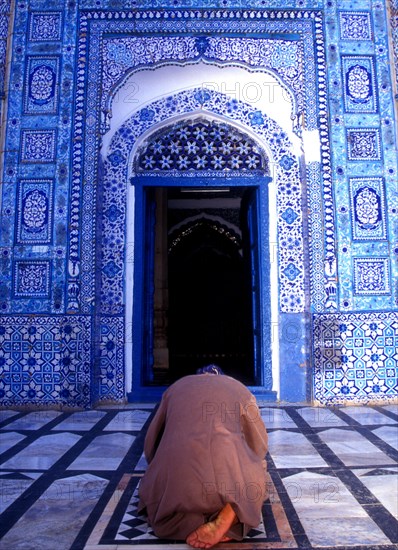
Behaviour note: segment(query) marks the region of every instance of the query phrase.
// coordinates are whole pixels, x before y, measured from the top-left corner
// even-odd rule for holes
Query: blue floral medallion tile
[[[58,105],[59,67],[59,58],[54,56],[52,57],[30,56],[27,61],[25,81],[24,104],[24,112],[27,114],[53,114],[57,113]]]
[[[62,34],[62,12],[47,12],[34,12],[30,13],[29,30],[29,40],[33,42],[52,42],[61,40]]]
[[[374,67],[374,58],[371,56],[362,56],[344,55],[342,58],[343,82],[344,86],[344,100],[345,112],[350,113],[376,113],[378,109],[376,79]]]
[[[349,161],[368,161],[381,160],[381,145],[380,130],[376,128],[373,129],[369,128],[356,128],[354,129],[347,129],[347,153]]]
[[[377,295],[390,294],[391,292],[389,270],[389,258],[378,258],[368,257],[366,258],[353,258],[354,286],[354,294],[359,295]]]
[[[47,244],[51,242],[52,238],[53,196],[53,180],[22,180],[18,182],[17,202],[16,244]]]
[[[360,40],[372,40],[372,31],[371,14],[368,12],[346,11],[341,11],[339,14],[339,22],[340,36],[341,40],[359,41]]]
[[[14,277],[13,281],[14,285],[14,296],[20,298],[48,298],[50,293],[50,286],[51,282],[50,277],[50,261],[44,260],[21,260],[19,261],[15,261],[14,268]]]
[[[38,163],[54,162],[55,158],[56,131],[54,130],[22,130],[21,141],[21,162]]]
[[[386,240],[387,236],[386,219],[386,210],[384,184],[383,178],[379,177],[365,177],[361,178],[349,178],[349,190],[350,196],[352,236],[353,240]]]

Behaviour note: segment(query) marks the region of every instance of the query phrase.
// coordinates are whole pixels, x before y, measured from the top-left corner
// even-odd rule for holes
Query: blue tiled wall
[[[0,395],[3,405],[49,405],[88,406],[100,400],[121,401],[124,397],[124,338],[125,330],[123,284],[125,245],[123,240],[126,209],[126,189],[115,185],[115,178],[126,173],[129,153],[137,136],[170,117],[178,105],[181,113],[200,106],[246,127],[268,142],[277,160],[281,185],[278,192],[280,324],[298,318],[307,331],[297,343],[297,360],[293,362],[290,345],[280,341],[281,399],[288,401],[344,402],[388,401],[397,397],[398,291],[397,284],[398,214],[394,64],[396,68],[397,36],[396,1],[390,3],[388,12],[384,2],[319,0],[252,2],[250,10],[243,1],[177,2],[129,0],[47,0],[19,0],[10,19],[10,2],[0,1],[0,85],[1,113],[6,115],[3,150],[0,252]],[[99,143],[109,124],[109,94],[137,64],[154,67],[162,61],[190,63],[204,56],[210,64],[220,61],[222,51],[235,63],[271,71],[292,90],[297,108],[294,130],[320,130],[320,159],[300,168],[287,138],[276,123],[252,106],[200,90],[157,101],[125,122],[112,141],[108,158],[99,162]],[[275,40],[288,39],[284,56],[263,55],[259,65],[249,56],[248,38],[268,40],[267,52],[272,52],[272,34]],[[151,59],[132,57],[126,44],[134,32],[157,52]],[[6,44],[10,33],[10,80],[5,83],[7,61]],[[284,182],[300,183],[292,192]],[[297,65],[297,76],[287,70]],[[106,227],[108,239],[99,240]],[[110,35],[105,49],[103,34]]]

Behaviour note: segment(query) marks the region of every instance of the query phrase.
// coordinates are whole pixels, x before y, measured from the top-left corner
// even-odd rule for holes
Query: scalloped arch
[[[189,59],[182,61],[160,61],[151,65],[142,66],[138,68],[134,67],[129,68],[115,81],[110,89],[106,91],[106,96],[102,100],[102,116],[101,133],[106,133],[109,129],[114,110],[113,105],[114,100],[118,98],[121,91],[124,87],[128,86],[129,80],[135,75],[144,71],[155,71],[160,68],[169,67],[183,67],[197,65],[204,61],[201,59],[196,60]],[[297,96],[297,92],[294,91],[293,86],[286,82],[282,76],[275,69],[268,67],[253,68],[241,61],[222,61],[213,60],[204,62],[208,65],[224,69],[228,67],[242,69],[250,74],[259,73],[269,75],[275,79],[290,99],[291,103],[291,120],[297,120],[294,129],[299,134],[298,123],[298,118],[305,108],[302,101]],[[138,87],[129,91],[132,95],[139,91]],[[220,83],[215,83],[218,88]],[[220,82],[222,79],[220,75]]]

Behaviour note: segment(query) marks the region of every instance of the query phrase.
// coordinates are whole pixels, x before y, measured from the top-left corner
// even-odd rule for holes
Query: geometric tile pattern
[[[155,102],[140,110],[117,131],[112,139],[103,169],[104,186],[103,201],[103,235],[112,235],[111,239],[105,240],[102,249],[102,261],[101,308],[104,314],[111,312],[115,313],[124,309],[123,300],[124,249],[125,245],[124,233],[126,210],[126,188],[121,184],[117,189],[109,182],[126,180],[128,166],[128,160],[135,141],[148,128],[173,116],[175,111],[190,117],[200,108],[202,117],[212,113],[247,128],[248,133],[255,132],[260,140],[268,143],[274,160],[274,175],[277,187],[278,228],[280,237],[278,245],[280,289],[279,303],[282,311],[297,312],[304,308],[304,283],[302,224],[302,214],[298,164],[287,134],[272,120],[260,111],[236,99],[230,99],[224,94],[201,88],[195,88]],[[213,171],[208,174],[223,176],[223,170]],[[231,175],[238,175],[239,171],[234,170]],[[234,130],[234,135],[243,135]]]
[[[101,317],[100,332],[101,337],[100,346],[99,372],[98,381],[98,387],[93,390],[99,391],[96,397],[99,401],[123,401],[125,391],[123,365],[125,338],[124,317],[118,317]]]
[[[330,268],[325,274],[324,265],[324,248],[323,213],[316,205],[322,204],[321,167],[319,162],[312,162],[307,164],[306,169],[308,192],[308,202],[311,214],[308,218],[309,234],[312,244],[310,251],[310,271],[311,293],[311,307],[314,312],[322,312],[327,307],[333,306],[337,308],[336,283],[336,271],[335,262],[330,262]]]
[[[38,406],[56,402],[73,407],[85,407],[90,403],[91,333],[91,322],[88,317],[76,316],[66,316],[50,317],[28,316],[0,317],[0,403],[4,406],[15,406],[22,402],[31,405]]]
[[[305,18],[300,15],[294,22],[279,20],[275,14],[264,12],[262,16],[264,20],[259,20],[258,27],[264,28],[265,24],[271,31],[288,32],[294,31],[302,33],[303,37],[304,49],[309,52],[311,48],[310,44],[313,42],[314,32],[318,40],[322,41],[322,30],[320,18],[314,13],[308,13]],[[127,66],[128,61],[128,57],[132,58],[131,49],[126,48],[123,41],[120,42],[120,49],[115,41],[106,41],[107,47],[104,49],[99,48],[101,42],[96,39],[90,43],[90,58],[95,59],[97,55],[103,56],[102,59],[106,60],[110,70],[103,68],[106,74],[106,78],[111,78],[113,69],[120,75],[124,73],[126,75],[133,69],[132,65]],[[313,101],[315,95],[311,92],[313,84],[313,78],[308,76],[314,74],[315,64],[310,55],[307,64],[305,68],[307,81],[306,80],[309,93],[306,98],[306,124],[310,127],[317,126],[316,114],[317,108]],[[89,217],[93,202],[93,195],[96,187],[93,178],[95,171],[94,165],[94,172],[88,164],[94,161],[86,156],[86,177],[84,189],[83,211],[87,210],[86,219]],[[96,98],[98,93],[94,91],[95,85],[95,80],[94,78],[91,91],[87,96],[84,86],[83,72],[87,70],[86,64],[82,63],[79,73],[82,77],[78,79],[78,87],[77,92],[79,99],[82,94],[82,102],[86,94],[88,99],[89,110],[95,119],[95,113],[98,108]],[[83,15],[82,24],[94,36],[102,36],[105,21],[99,21],[93,13],[88,13]],[[72,198],[72,213],[73,217],[78,215],[80,202],[79,195],[82,188],[80,184],[81,171],[77,169]],[[160,21],[146,19],[145,21],[140,20],[139,25],[142,32],[149,33],[154,32],[159,25]],[[141,16],[130,14],[125,21],[117,20],[117,14],[115,14],[115,20],[112,24],[121,30],[130,28],[133,21],[128,21],[136,18],[141,19]],[[86,294],[93,292],[85,284],[81,287],[80,294],[80,303],[78,307],[86,308],[90,296]],[[71,239],[71,257],[72,265],[81,260],[78,257],[76,245],[78,240],[72,232]],[[328,247],[333,248],[333,214],[330,215],[331,220],[327,222],[328,242]],[[240,55],[248,54],[250,46],[250,41],[236,40],[235,43],[239,43],[239,47]],[[82,236],[84,248],[92,243],[92,229],[84,230]],[[85,137],[90,149],[97,149],[94,141],[95,135],[88,128]],[[189,55],[186,59],[187,52],[183,43],[175,61],[182,62],[184,59],[189,60]],[[146,55],[143,46],[146,43],[143,37],[141,44],[136,40],[137,49],[139,49],[139,55]],[[196,27],[199,23],[188,13],[185,14],[178,12],[177,18],[190,17]],[[80,146],[77,146],[76,155],[75,159],[78,167],[81,162],[81,151]],[[240,21],[238,25],[246,25],[249,30],[253,29],[257,26],[248,21],[246,22]],[[323,58],[323,49],[318,49],[316,63],[320,63]],[[327,164],[329,159],[327,152],[328,149],[327,144],[323,147],[324,155],[324,163]],[[81,48],[82,55],[81,59],[84,59],[83,52],[88,51],[86,42],[84,41]],[[325,187],[331,183],[326,172],[323,179]],[[287,304],[283,303],[283,307],[292,308],[291,302],[292,298],[286,298]],[[80,112],[76,120],[77,124],[79,125],[77,134],[81,134]],[[80,273],[92,271],[92,264],[83,269],[79,269]],[[324,74],[319,74],[319,85],[324,87]],[[319,101],[326,113],[326,103],[322,95]],[[156,46],[156,60],[158,59],[163,47]],[[75,292],[73,289],[73,298],[71,301],[71,307],[76,305]],[[151,121],[146,120],[146,125],[142,124],[142,127],[146,129],[151,126]],[[71,279],[70,284],[74,288],[80,282]],[[171,114],[175,114],[175,107],[171,104],[169,108]],[[231,11],[228,17],[236,19],[237,14]],[[287,56],[285,60],[291,68],[291,61],[288,55],[284,53]],[[234,115],[234,109],[230,108],[227,117]],[[161,21],[162,25],[169,26],[170,21]],[[94,72],[96,68],[94,63],[88,70]],[[107,104],[105,112],[110,112],[111,105]],[[227,48],[235,51],[230,41]],[[84,258],[84,263],[89,262],[89,256]],[[285,277],[285,271],[281,270],[281,277]],[[204,17],[209,18],[214,17],[208,13]],[[170,54],[167,49],[167,59],[170,59]],[[208,57],[210,51],[214,50],[205,50]],[[146,110],[143,116],[149,116]],[[322,118],[322,124],[328,119]],[[293,46],[289,46],[289,50],[293,50]],[[136,63],[138,58],[134,58],[134,63]],[[209,24],[213,25],[213,21],[209,21]],[[325,131],[322,136],[328,135]],[[119,206],[118,211],[123,212]],[[152,124],[156,124],[153,118]],[[74,221],[71,227],[75,227]],[[118,291],[118,295],[120,292],[120,284]],[[327,141],[328,138],[321,137]],[[109,267],[108,262],[104,264]],[[126,130],[129,136],[130,131]],[[238,55],[237,50],[234,55]],[[333,209],[328,209],[332,213]],[[89,277],[85,277],[86,282]],[[294,307],[299,307],[297,303]],[[214,44],[210,45],[213,49]],[[116,62],[117,67],[113,66]],[[163,43],[158,40],[157,43]],[[287,273],[291,274],[290,270]],[[143,63],[145,59],[143,56]],[[134,131],[136,134],[136,127]]]
[[[398,244],[397,165],[388,35],[389,23],[397,67],[397,0],[391,0],[389,13],[382,3],[361,1],[340,6],[323,0],[302,0],[300,9],[290,10],[284,0],[270,0],[265,10],[263,0],[253,0],[250,8],[242,8],[241,0],[229,0],[224,10],[213,10],[207,0],[198,7],[198,0],[152,0],[150,11],[145,0],[135,0],[133,10],[129,0],[102,1],[84,0],[68,5],[68,17],[64,17],[64,2],[53,0],[47,10],[37,1],[13,4],[15,18],[9,18],[10,1],[0,2],[0,100],[7,90],[7,116],[1,207],[1,261],[0,300],[2,312],[21,313],[27,320],[32,312],[46,315],[69,312],[92,315],[98,301],[96,291],[99,275],[93,267],[101,251],[93,249],[96,228],[100,225],[93,207],[99,201],[96,193],[103,166],[98,160],[100,134],[110,122],[112,92],[133,69],[156,68],[158,61],[181,64],[202,61],[219,66],[229,62],[243,65],[249,71],[270,71],[293,100],[291,125],[298,137],[301,129],[319,131],[321,160],[308,169],[308,220],[295,218],[299,211],[286,200],[279,214],[287,236],[290,224],[298,234],[310,223],[313,239],[309,241],[310,267],[304,259],[304,270],[295,280],[312,270],[310,310],[320,314],[333,311],[387,311],[398,308],[397,290],[393,283],[398,278],[398,266],[389,256]],[[96,349],[96,360],[102,355],[104,376],[99,383],[100,365],[95,363],[95,394],[119,395],[109,373],[113,364],[116,384],[123,369],[121,347],[117,350]],[[14,22],[10,81],[4,83],[9,19]],[[297,259],[284,261],[279,275],[286,285],[301,267]],[[251,103],[250,130],[256,132],[259,108]],[[119,325],[124,301],[117,310],[111,332]],[[109,209],[109,200],[104,211],[115,217],[125,206]],[[107,341],[108,335],[101,336],[96,325],[95,344]],[[104,263],[105,275],[119,265]],[[141,44],[150,48],[125,48],[126,44]],[[142,120],[140,130],[147,131],[151,124]],[[68,267],[70,276],[67,298],[65,292]],[[175,52],[167,51],[171,43],[176,44]],[[101,65],[101,79],[97,78],[99,61]],[[154,56],[147,54],[154,47]]]
[[[385,279],[379,288],[386,290],[385,283],[398,277],[398,265],[391,250],[391,246],[380,242],[386,239],[397,243],[398,211],[394,206],[398,199],[396,192],[397,168],[397,157],[390,145],[391,141],[390,124],[395,125],[391,99],[388,92],[391,88],[388,76],[388,26],[395,24],[396,2],[390,2],[392,12],[383,14],[374,7],[361,2],[347,7],[347,11],[338,13],[340,32],[338,37],[330,21],[326,33],[330,44],[340,38],[341,42],[330,46],[337,56],[331,55],[330,61],[336,61],[339,55],[342,62],[341,73],[338,64],[330,73],[330,99],[334,106],[332,119],[335,123],[332,154],[334,167],[335,195],[335,204],[338,215],[337,234],[340,242],[338,264],[339,286],[339,308],[343,311],[397,310],[398,302],[397,289],[392,288],[392,294],[355,294],[359,284],[362,289],[368,288],[366,281],[354,283],[353,272],[354,258],[385,258],[390,255],[389,273],[386,266],[379,262],[374,266],[367,264],[361,265],[370,273]],[[348,72],[351,76],[351,97],[347,92]],[[357,12],[348,12],[349,8],[358,8]]]
[[[232,127],[214,123],[196,122],[194,123],[181,125],[170,132],[154,135],[149,144],[139,151],[136,160],[136,170],[145,174],[177,170],[185,171],[192,170],[207,171],[211,170],[218,171],[223,170],[245,172],[249,170],[261,170],[267,174],[268,170],[265,165],[264,156],[254,141],[243,136]]]
[[[110,60],[105,69],[105,63],[104,66],[104,72],[106,75],[106,79],[110,78],[112,74],[122,74],[121,68],[125,67],[125,74],[128,74],[126,63],[129,55],[131,59],[131,48],[130,50],[123,46],[123,41],[120,42],[120,47],[107,41],[106,43],[107,47],[103,50],[99,50],[98,54],[110,57],[104,57],[104,59]],[[314,24],[308,24],[309,22],[300,19],[294,22],[295,29],[305,33],[304,40],[305,48],[307,48],[312,40],[313,26],[315,27],[316,31],[319,35],[319,39],[321,40],[321,30],[320,21],[314,14],[308,14],[308,16],[311,20],[314,16]],[[91,195],[95,192],[95,188],[92,182],[92,174],[94,173],[91,168],[87,168],[84,204],[87,204],[86,209],[92,208],[93,201]],[[306,124],[313,125],[316,120],[316,106],[313,102],[314,94],[309,93],[306,99],[306,109],[308,109],[306,120]],[[270,21],[262,21],[261,25],[267,24],[273,29],[287,27],[289,26],[288,21],[284,22],[270,19],[274,16],[263,13]],[[92,14],[85,14],[88,20],[83,23],[88,26],[90,23],[90,31],[97,33],[99,33],[101,21],[90,21],[95,16]],[[76,245],[78,240],[72,233],[71,244],[71,255],[72,265],[79,261],[79,258],[75,255]],[[95,110],[98,106],[94,98],[97,94],[88,93],[89,110],[95,118]],[[73,216],[77,215],[78,209],[77,205],[81,203],[77,198],[77,194],[75,199],[75,194],[73,194],[72,201],[72,212]],[[86,240],[87,244],[92,242],[92,235],[88,229],[87,233],[83,233],[82,238],[84,247],[86,247]],[[95,143],[91,144],[95,135],[87,131],[86,136],[90,144],[88,149],[96,148]],[[73,307],[75,307],[76,301],[74,297],[76,294],[74,288],[80,283],[72,279],[70,283],[73,290],[73,299],[70,301],[73,302]],[[142,29],[147,28],[147,32],[151,32],[149,26],[149,21],[140,21],[139,23]],[[81,150],[80,149],[76,151],[76,161],[77,165],[80,165]],[[85,296],[87,292],[90,292],[85,284],[80,293],[80,297]],[[79,177],[76,178],[76,191],[81,189],[80,180],[80,169],[79,172]],[[122,28],[122,24],[127,25],[128,21],[119,21],[114,22],[115,26],[117,24],[118,28]],[[311,57],[309,57],[308,65],[310,73],[314,67],[311,64]],[[155,59],[158,59],[161,48],[157,46]],[[91,42],[92,48],[96,48],[99,43],[94,40]],[[81,300],[79,306],[80,307],[86,307],[86,300]],[[88,269],[80,270],[80,273],[92,270],[92,265],[86,268]],[[285,60],[291,68],[291,61],[288,55]],[[242,53],[244,46],[244,41],[240,40],[240,47]],[[307,86],[312,86],[312,79],[308,79]],[[82,51],[86,49],[86,42],[82,43]],[[83,63],[82,66],[81,71],[85,71],[87,66]],[[144,50],[140,47],[140,55],[144,55]],[[80,81],[78,81],[78,94],[80,94]],[[151,24],[154,30],[155,29],[154,25],[157,24],[154,20]],[[250,44],[245,45],[247,52],[249,51]],[[179,52],[178,56],[180,61],[183,54]],[[231,12],[230,17],[236,17],[236,15]],[[92,59],[94,59],[97,54],[93,52]],[[81,133],[80,121],[78,133]],[[293,51],[293,44],[288,47]],[[230,43],[227,48],[233,49]],[[85,91],[82,87],[82,93],[86,95]],[[130,19],[134,16],[130,13],[129,17]],[[319,55],[322,55],[322,50],[319,50]],[[86,218],[90,215],[88,210]],[[282,68],[284,64],[279,62]],[[71,226],[75,227],[74,221]],[[95,79],[92,84],[94,88]],[[95,70],[95,66],[93,65],[93,71]],[[87,162],[91,162],[88,157]],[[168,21],[164,23],[168,25]],[[116,73],[112,73],[115,69]],[[88,262],[88,258],[84,261]],[[84,280],[88,280],[86,276]],[[138,61],[136,58],[134,62]],[[187,16],[191,17],[188,13]],[[144,38],[142,42],[144,44]],[[129,67],[132,68],[131,64]],[[115,65],[116,62],[117,68]]]
[[[109,64],[104,65],[104,73],[106,80],[113,74],[120,73],[120,58],[126,53],[131,56],[131,51],[136,51],[138,48],[130,49],[130,55],[127,48],[122,47],[123,40],[120,40],[120,49],[115,43],[115,48],[108,48],[108,45],[113,46],[106,41],[106,48],[97,48],[103,43],[96,39],[102,34],[101,27],[107,26],[108,22],[104,20],[100,22],[96,12],[82,14],[81,22],[81,26],[97,38],[90,40],[90,55],[85,58],[84,54],[80,58],[82,61],[81,69],[77,72],[82,76],[78,78],[78,98],[76,102],[76,129],[77,133],[81,134],[80,113],[80,81],[84,81],[84,73],[87,69],[87,65],[84,60],[88,58],[92,59],[96,59],[98,55],[109,55]],[[76,295],[78,298],[77,309],[81,311],[87,311],[87,305],[92,298],[92,290],[93,286],[91,281],[89,281],[88,272],[92,272],[92,264],[83,269],[76,265],[80,260],[76,251],[79,237],[74,235],[72,229],[71,242],[71,259],[73,271],[78,272],[82,285],[80,289],[80,281],[73,278],[70,281],[71,298],[69,306],[76,307]],[[305,33],[304,38],[304,45],[305,51],[310,51],[314,27],[320,41],[322,38],[322,31],[320,18],[315,14],[310,13],[304,17],[309,17],[309,21],[300,16],[294,23],[295,30]],[[118,13],[114,13],[115,20],[111,24],[121,30],[123,26],[134,23],[133,19],[141,19],[138,23],[142,32],[151,33],[158,21],[154,20],[150,21],[152,16],[141,18],[140,14],[129,13],[124,22]],[[95,186],[92,181],[92,175],[96,170],[94,164],[94,171],[87,165],[83,208],[85,219],[89,218],[93,202],[93,193],[95,193]],[[88,110],[90,113],[90,120],[97,118],[97,114],[98,105],[96,101],[95,80],[89,79],[89,85],[92,89],[88,94],[86,89],[82,87],[83,100],[87,99]],[[313,127],[317,120],[317,110],[315,94],[311,92],[306,98],[305,106],[306,108],[306,123],[308,127]],[[259,25],[264,26],[264,22],[272,29],[282,29],[290,26],[290,21],[277,20],[274,15],[264,12],[264,21],[259,21]],[[81,189],[81,172],[78,168],[76,171],[79,175],[73,183],[74,187],[72,197],[72,216],[77,215],[78,209],[80,202],[77,195],[78,188]],[[83,242],[83,248],[86,249],[93,239],[92,228],[86,228],[85,224],[81,237]],[[87,150],[96,150],[95,140],[97,136],[88,129],[85,138],[87,140]],[[195,26],[198,23],[193,14],[189,13],[176,12],[172,17],[177,20],[183,17],[189,17],[193,22]],[[80,144],[77,142],[74,160],[77,167],[80,165],[81,155]],[[292,62],[287,56],[281,65],[281,71],[284,67],[293,70]],[[308,71],[313,75],[314,64],[312,56],[309,56],[307,61]],[[308,78],[306,86],[309,92],[313,87],[313,80]],[[87,47],[87,43],[84,38],[81,42],[81,52],[86,51]],[[249,27],[253,27],[252,22],[248,21],[246,22],[240,21],[240,25],[245,25]],[[230,11],[228,17],[236,19],[238,15]],[[161,21],[162,25],[170,26],[171,21]],[[252,45],[248,42],[246,48],[248,53]],[[88,262],[90,257],[85,255],[84,258],[84,263]],[[289,44],[289,49],[293,50],[297,45]],[[203,17],[209,18],[213,17],[210,12]],[[145,55],[144,49],[140,48],[140,55]],[[320,49],[317,55],[322,56],[324,51]],[[92,63],[92,68],[88,69],[95,71],[95,63]],[[87,162],[93,162],[93,158],[87,157]],[[158,59],[159,51],[157,48],[155,57]],[[103,111],[107,117],[108,106]],[[73,220],[71,227],[77,227]],[[204,45],[199,41],[200,48]],[[319,103],[325,100],[321,97]],[[233,50],[231,43],[228,47]],[[181,59],[182,53],[177,55]],[[293,71],[290,77],[293,78]],[[210,20],[208,24],[213,24]],[[275,62],[279,62],[275,57]],[[125,75],[128,72],[126,68]],[[102,83],[104,86],[105,79]],[[239,41],[243,44],[243,40]],[[88,212],[84,212],[85,208]],[[320,79],[325,78],[320,76]]]
[[[0,486],[3,497],[0,510],[0,537],[5,548],[15,548],[26,544],[26,529],[30,528],[30,542],[34,548],[53,550],[55,539],[62,538],[64,548],[77,548],[98,550],[102,548],[152,550],[163,548],[188,548],[183,542],[158,539],[153,533],[144,516],[137,514],[137,486],[147,466],[142,454],[144,437],[153,413],[153,405],[148,404],[119,409],[104,408],[77,413],[48,411],[32,413],[9,411],[0,412],[0,439],[9,443],[0,450]],[[263,520],[257,528],[250,531],[243,541],[230,545],[243,550],[279,548],[331,548],[337,545],[349,549],[369,547],[390,550],[398,543],[398,510],[393,488],[398,478],[397,451],[398,407],[267,407],[260,404],[260,411],[269,435],[267,486],[269,496],[263,506]],[[104,436],[110,440],[129,437],[132,444],[103,448],[102,443]],[[16,439],[19,430],[23,435]]]
[[[146,517],[142,516],[137,513],[137,508],[139,500],[138,495],[138,484],[139,478],[132,478],[130,481],[129,492],[133,490],[133,493],[127,507],[117,532],[111,539],[118,541],[124,541],[135,544],[152,542],[155,544],[160,541],[153,532],[147,521]],[[250,548],[251,544],[257,544],[263,542],[275,542],[276,537],[274,533],[270,536],[266,531],[264,524],[264,519],[257,527],[249,532],[243,542],[238,544],[242,548]],[[101,542],[105,542],[110,536],[105,532]],[[286,547],[288,540],[280,541],[282,548]],[[288,542],[294,537],[290,536]]]
[[[324,49],[318,48],[315,59],[311,54],[315,37],[319,44],[323,43],[322,15],[314,11],[298,12],[291,18],[281,17],[277,12],[261,11],[261,17],[242,17],[232,10],[221,16],[214,11],[205,12],[206,24],[215,28],[220,25],[228,33],[230,20],[252,34],[255,38],[218,36],[209,39],[201,37],[201,23],[192,12],[173,12],[172,20],[165,14],[160,24],[172,28],[177,21],[187,19],[194,25],[193,36],[172,37],[170,41],[149,36],[157,20],[129,10],[126,17],[117,8],[110,18],[98,17],[98,7],[94,6],[91,12],[81,11],[79,23],[76,12],[64,19],[56,1],[51,6],[54,11],[33,11],[28,15],[18,8],[15,19],[18,30],[25,29],[28,44],[16,42],[14,62],[25,82],[18,81],[18,71],[13,69],[9,110],[10,124],[7,138],[13,149],[23,132],[26,137],[23,149],[17,145],[24,163],[17,168],[24,181],[32,177],[33,163],[43,164],[41,173],[55,179],[52,197],[42,185],[35,195],[41,205],[35,219],[31,200],[20,191],[17,218],[19,226],[15,231],[10,221],[8,234],[15,236],[16,243],[33,247],[25,250],[29,257],[13,261],[37,261],[32,248],[37,244],[48,244],[48,258],[39,260],[51,262],[51,291],[48,300],[29,298],[27,293],[10,303],[12,289],[6,286],[4,305],[11,312],[39,311],[44,314],[62,312],[65,306],[70,312],[93,314],[96,279],[93,268],[96,191],[96,177],[102,168],[97,164],[98,133],[93,129],[101,114],[95,90],[99,80],[91,77],[97,69],[94,59],[110,59],[104,68],[102,85],[115,76],[114,70],[125,62],[129,53],[108,34],[105,49],[99,37],[111,27],[117,31],[138,25],[148,44],[163,44],[159,60],[163,59],[171,42],[189,44],[195,49],[195,60],[205,57],[217,63],[224,63],[232,56],[251,70],[267,70],[277,77],[293,101],[293,115],[302,108],[305,115],[301,121],[296,117],[292,125],[298,134],[303,126],[309,129],[323,127],[323,166],[328,167],[327,118],[318,118],[327,112],[325,95],[326,83],[325,72],[318,70],[318,84],[314,80],[315,67],[324,68]],[[298,182],[298,166],[290,147],[285,150],[286,138],[282,133],[273,137],[271,126],[266,131],[262,113],[254,107],[245,112],[245,107],[232,100],[219,113],[238,122],[244,120],[250,132],[267,133],[274,149],[279,151],[276,168],[280,176],[280,226],[287,230],[281,247],[285,249],[280,274],[286,292],[282,297],[282,309],[290,311],[304,308],[303,283],[301,213],[294,205],[300,203],[300,190],[291,177]],[[121,388],[110,386],[120,380],[123,356],[118,346],[118,351],[96,352],[96,356],[103,355],[105,378],[91,391],[97,396],[102,392],[112,398],[119,394]],[[118,265],[115,259],[113,264],[104,262],[103,273],[110,285],[103,289],[108,295],[118,274],[111,276]],[[258,38],[258,32],[266,29],[271,33],[293,34],[302,38],[293,40]],[[333,249],[333,208],[328,207],[327,246]],[[70,249],[68,300],[64,302],[63,293],[66,270],[66,244]],[[6,176],[15,191],[16,166],[7,165]],[[3,202],[5,213],[16,204],[11,192]],[[331,191],[330,171],[324,170],[322,184]],[[66,184],[70,164],[74,169],[70,195]],[[103,210],[116,217],[126,207],[109,209],[110,204]],[[73,29],[81,26],[80,43],[74,43]],[[72,97],[71,86],[75,73],[77,78],[77,95]],[[71,120],[75,120],[72,151],[70,139]],[[146,130],[150,121],[140,120],[141,130]],[[10,251],[13,243],[6,239],[2,243]],[[119,313],[113,303],[106,313]],[[40,55],[48,42],[50,54]],[[66,212],[71,212],[70,224],[65,223]],[[78,70],[74,70],[74,59],[80,60]],[[173,51],[168,54],[171,60],[178,61]],[[90,42],[86,41],[85,31],[91,32]],[[182,54],[181,61],[189,62],[189,56]],[[114,371],[113,383],[110,372],[111,363]],[[56,43],[64,37],[62,48]],[[203,104],[206,97],[197,93]],[[39,115],[33,124],[31,115]],[[96,376],[101,367],[96,363]],[[102,338],[97,334],[96,345]],[[37,277],[35,289],[40,287]],[[123,291],[119,283],[117,293]],[[215,14],[218,21],[211,21]]]
[[[313,315],[314,335],[314,370],[315,390],[314,397],[317,402],[324,404],[337,404],[345,402],[377,402],[396,398],[398,387],[398,355],[397,351],[398,335],[398,313],[374,313],[348,314],[317,314]]]
[[[387,239],[386,218],[386,210],[384,184],[383,178],[376,178],[364,177],[362,178],[350,178],[349,181],[350,206],[352,231],[352,237],[354,241],[372,240],[373,241]]]

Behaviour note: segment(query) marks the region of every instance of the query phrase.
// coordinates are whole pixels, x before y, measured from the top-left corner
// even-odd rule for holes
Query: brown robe
[[[265,457],[267,450],[267,434],[254,397],[244,385],[228,376],[203,374],[187,376],[179,380],[167,389],[163,396],[159,407],[150,425],[145,439],[144,450],[149,466],[141,481],[139,489],[140,502],[139,511],[146,510],[149,522],[158,537],[183,541],[193,531],[218,513],[227,502],[231,504],[239,520],[227,534],[238,540],[242,539],[250,529],[260,524],[262,505],[266,497],[265,470]]]

